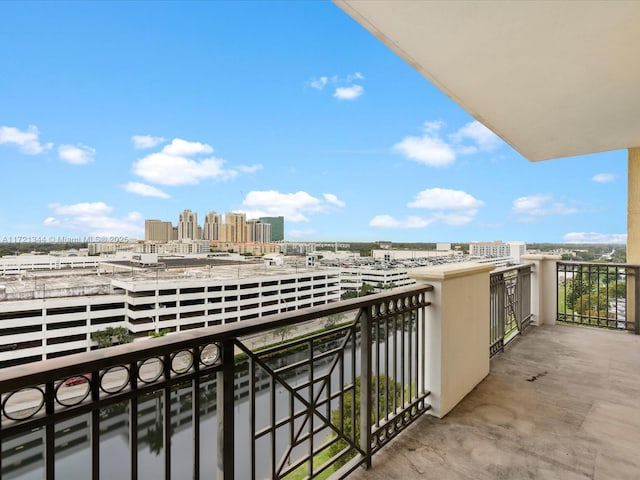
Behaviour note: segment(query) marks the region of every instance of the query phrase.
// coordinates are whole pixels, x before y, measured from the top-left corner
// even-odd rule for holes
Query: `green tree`
[[[329,329],[333,328],[343,320],[346,316],[344,313],[337,313],[339,314],[335,314],[327,316],[324,327],[326,328],[324,329]]]
[[[360,287],[359,296],[363,296],[375,293],[375,287],[369,284],[365,283],[363,283],[361,289]]]
[[[349,291],[345,291],[341,296],[342,301],[343,300],[346,300],[358,297],[358,292],[354,290],[347,290]]]
[[[170,331],[168,328],[164,328],[166,329],[162,329],[156,332],[149,332],[148,336],[154,338],[159,338],[164,336],[171,332]]]
[[[295,327],[292,325],[286,325],[281,327],[280,327],[273,330],[272,335],[276,338],[280,337],[280,342],[283,343],[285,339],[289,334],[295,330]]]
[[[343,400],[343,407],[342,411],[338,408],[332,411],[332,423],[337,426],[342,420],[344,436],[353,440],[357,446],[360,441],[361,419],[360,401],[361,383],[361,377],[357,376],[355,384],[355,388],[345,393]],[[402,394],[402,386],[401,382],[395,382],[381,373],[378,377],[372,375],[371,384],[372,400],[374,407],[371,412],[371,421],[375,422],[376,418],[382,418],[393,412],[394,406],[401,404]],[[329,449],[331,457],[334,457],[344,450],[348,445],[345,440],[340,439],[332,444]],[[335,469],[339,468],[356,455],[355,450],[344,455],[335,464]],[[376,383],[379,383],[379,388],[376,392]],[[377,402],[377,417],[376,417],[375,406]]]
[[[125,327],[107,327],[105,330],[97,331],[91,334],[91,339],[97,343],[98,348],[104,348],[120,344],[131,343],[134,337]]]

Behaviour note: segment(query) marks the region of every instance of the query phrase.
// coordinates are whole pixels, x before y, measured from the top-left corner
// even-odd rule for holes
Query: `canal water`
[[[100,410],[100,478],[104,480],[120,480],[129,478],[130,466],[128,401]],[[55,459],[56,478],[64,480],[82,480],[91,478],[90,417],[89,413],[60,423],[56,426]],[[163,442],[163,397],[160,391],[138,399],[138,478],[157,479],[163,478],[164,467]],[[175,387],[171,394],[171,478],[178,480],[193,479],[194,459],[192,389],[189,383]],[[4,441],[2,447],[2,480],[44,480],[44,429],[37,429],[19,437]],[[217,456],[216,383],[214,377],[202,380],[200,391],[200,478],[216,478]],[[248,371],[245,367],[236,374],[236,400],[234,408],[236,431],[236,478],[251,478],[248,444],[250,440],[249,424],[250,412]],[[271,415],[270,377],[262,372],[255,383],[256,391],[256,422],[258,428],[266,426]],[[268,436],[256,444],[257,452],[256,479],[270,478],[271,467],[269,451],[270,445]],[[275,404],[276,418],[281,418],[289,413],[290,394],[284,387],[275,383]],[[352,358],[356,359],[355,371],[359,372],[359,346],[355,355],[348,348],[342,351],[344,384],[352,382]],[[308,351],[297,351],[282,355],[269,362],[272,367],[294,364],[308,358]],[[288,373],[288,383],[295,386],[309,379],[308,368],[302,367]],[[335,357],[328,356],[314,362],[314,378],[327,373]],[[289,442],[287,426],[285,434],[276,434],[276,459],[284,452]],[[313,436],[316,444],[326,441],[332,433],[327,428]],[[335,369],[330,375],[333,388],[338,388],[340,369]],[[327,350],[337,347],[340,342],[335,340],[321,348]],[[336,399],[324,413],[328,416],[338,405]],[[295,427],[302,425],[302,421],[296,421]],[[412,361],[407,358],[406,368]],[[393,354],[391,345],[389,355]]]

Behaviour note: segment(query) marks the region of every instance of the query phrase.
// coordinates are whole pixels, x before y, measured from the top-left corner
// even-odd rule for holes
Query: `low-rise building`
[[[49,275],[24,281],[17,278],[4,284],[0,290],[0,367],[32,362],[90,350],[94,345],[90,334],[108,327],[124,327],[138,339],[147,338],[151,333],[163,330],[174,332],[247,320],[338,301],[340,297],[339,271],[327,269],[274,266],[267,267],[263,264],[248,264],[244,262],[240,265],[211,265],[207,268],[188,268],[176,270],[146,269],[132,266],[130,274],[58,276]]]

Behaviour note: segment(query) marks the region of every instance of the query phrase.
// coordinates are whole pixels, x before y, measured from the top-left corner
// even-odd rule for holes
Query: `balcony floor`
[[[491,363],[491,373],[444,420],[425,415],[375,456],[371,470],[354,472],[349,478],[362,480],[395,479],[479,480],[484,479],[640,479],[640,347],[640,337],[624,332],[607,331],[582,327],[557,325],[533,327],[503,353],[495,356]]]

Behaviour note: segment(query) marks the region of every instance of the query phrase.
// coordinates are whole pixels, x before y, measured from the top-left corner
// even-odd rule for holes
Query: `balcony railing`
[[[639,266],[624,264],[568,262],[557,262],[557,269],[557,321],[567,323],[611,329],[632,331],[636,334],[640,333],[639,317],[640,313],[639,304],[640,297]]]
[[[343,478],[360,465],[369,466],[373,454],[430,407],[425,382],[425,311],[429,286],[419,285],[333,304],[218,327],[200,329],[136,343],[0,370],[1,415],[0,419],[1,479],[21,478],[27,465],[34,475],[50,480],[73,478],[152,478],[287,479],[328,477]]]
[[[531,318],[531,264],[499,270],[490,274],[490,355],[492,356],[503,350],[506,345],[529,326]]]

